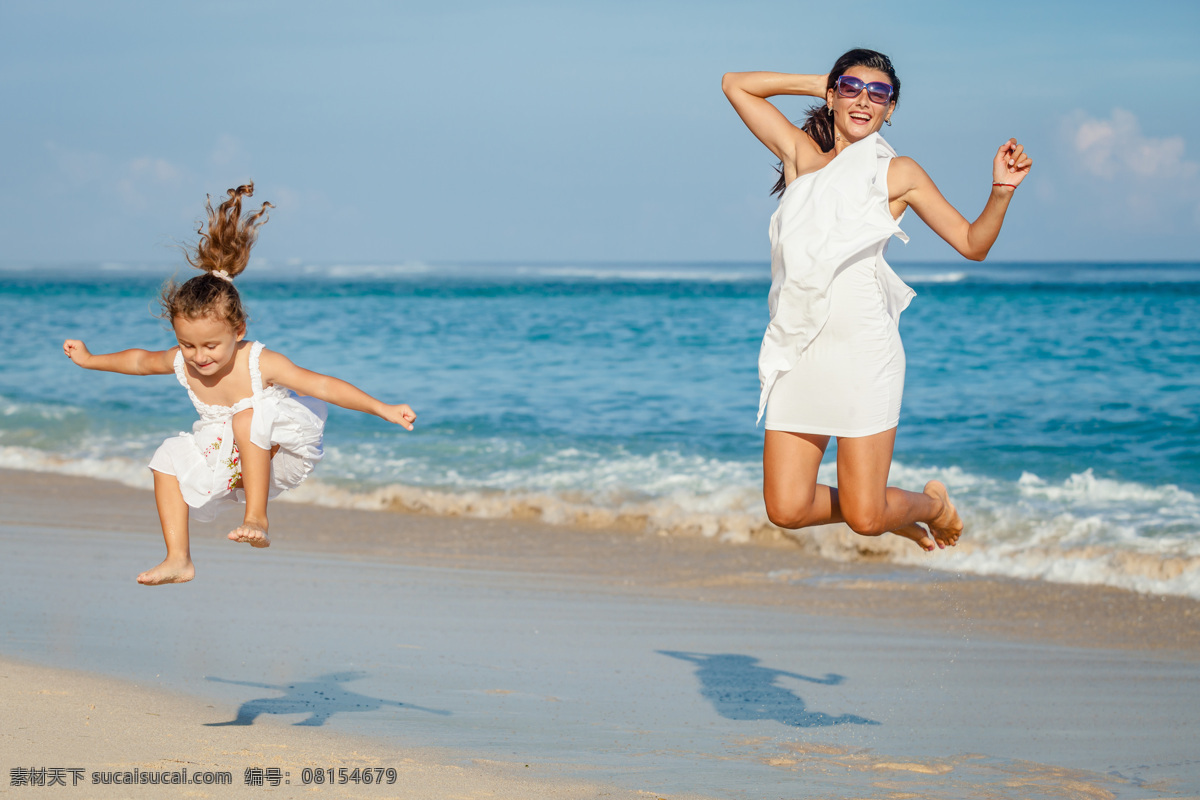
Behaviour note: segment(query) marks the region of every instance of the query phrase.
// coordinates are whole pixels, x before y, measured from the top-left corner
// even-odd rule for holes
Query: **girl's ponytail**
[[[225,319],[234,330],[243,329],[248,319],[232,279],[245,270],[260,227],[268,221],[267,209],[275,206],[265,201],[258,211],[242,216],[242,198],[252,196],[254,186],[251,182],[228,190],[228,198],[214,210],[210,196],[206,198],[207,224],[197,229],[200,237],[193,248],[184,248],[186,261],[204,273],[179,285],[172,280],[164,287],[160,297],[164,318],[170,321],[179,316],[191,319],[212,315]]]
[[[265,201],[258,211],[242,217],[242,198],[253,196],[254,183],[250,183],[227,190],[228,198],[214,210],[210,195],[206,199],[207,225],[197,229],[200,237],[195,246],[195,253],[184,252],[188,262],[194,267],[208,273],[222,272],[231,279],[244,271],[248,263],[250,252],[258,236],[258,229],[269,220],[267,209],[275,206]]]

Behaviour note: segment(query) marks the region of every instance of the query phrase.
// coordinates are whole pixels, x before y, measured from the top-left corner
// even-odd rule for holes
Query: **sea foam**
[[[842,526],[783,532],[768,522],[754,465],[664,453],[586,464],[578,452],[562,452],[562,462],[577,461],[568,470],[545,469],[537,480],[511,469],[486,484],[456,476],[456,485],[421,485],[313,478],[281,500],[345,508],[496,519],[533,520],[549,524],[598,529],[618,528],[667,536],[701,536],[741,545],[787,537],[818,555],[839,561],[882,560],[949,571],[1070,583],[1106,585],[1148,593],[1200,597],[1200,544],[1196,535],[1200,516],[1200,497],[1172,485],[1154,486],[1098,478],[1089,470],[1052,483],[1027,472],[1012,483],[972,474],[957,468],[918,468],[893,464],[891,483],[916,491],[935,478],[947,484],[967,526],[959,547],[927,555],[901,537],[861,537]],[[0,446],[0,467],[112,480],[138,488],[150,488],[153,482],[144,460],[126,457],[65,458],[32,448]],[[824,483],[836,482],[836,468],[826,463],[818,476]]]

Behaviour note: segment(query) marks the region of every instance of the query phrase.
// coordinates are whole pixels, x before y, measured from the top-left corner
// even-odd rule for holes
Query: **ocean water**
[[[331,408],[324,462],[290,500],[450,515],[535,518],[558,524],[627,526],[670,534],[703,534],[737,545],[769,527],[760,497],[762,429],[756,429],[757,351],[767,319],[767,263],[590,265],[254,264],[238,284],[252,318],[249,334],[303,366],[345,378],[383,399],[411,404],[420,416],[413,434],[361,414]],[[909,370],[891,483],[916,491],[935,476],[948,484],[969,528],[961,546],[929,557],[899,539],[874,555],[860,552],[854,537],[835,537],[824,553],[846,559],[881,557],[953,571],[1119,586],[1149,593],[1200,595],[1200,264],[985,264],[896,264],[919,295],[901,319]],[[170,265],[93,264],[0,268],[0,465],[151,485],[146,461],[164,437],[191,428],[195,412],[173,376],[134,377],[79,370],[61,354],[62,339],[81,338],[95,352],[172,346],[170,329],[153,315],[160,283],[180,269]],[[835,483],[832,447],[821,478]]]

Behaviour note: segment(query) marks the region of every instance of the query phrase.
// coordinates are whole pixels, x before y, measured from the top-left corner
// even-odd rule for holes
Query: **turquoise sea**
[[[756,263],[684,264],[253,264],[238,284],[252,318],[249,334],[303,366],[348,379],[381,398],[410,403],[420,415],[414,434],[352,412],[331,409],[325,461],[293,500],[359,507],[399,507],[437,514],[541,518],[554,524],[621,524],[669,533],[699,533],[739,544],[767,525],[760,495],[762,430],[755,428],[758,347],[766,323],[769,265]],[[900,321],[909,367],[891,482],[915,490],[935,476],[949,484],[969,526],[963,547],[929,557],[900,547],[890,558],[946,570],[1120,586],[1150,593],[1200,595],[1200,264],[897,264],[896,269],[919,293]],[[94,352],[172,346],[170,330],[154,316],[156,291],[177,265],[94,264],[0,268],[0,467],[86,475],[148,487],[146,461],[163,438],[191,427],[195,411],[172,376],[130,377],[79,370],[61,354],[63,338],[82,338]],[[835,481],[830,452],[826,480]]]

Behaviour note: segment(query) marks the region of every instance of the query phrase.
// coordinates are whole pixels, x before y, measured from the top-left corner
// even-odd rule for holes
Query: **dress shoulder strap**
[[[261,353],[265,346],[262,342],[252,342],[248,365],[251,382],[252,392],[255,396],[259,394],[264,390],[259,362]]]
[[[191,394],[192,392],[190,385],[187,380],[185,361],[181,350],[177,350],[176,355],[173,361],[173,369],[179,383]]]
[[[181,351],[177,351],[173,364],[175,374],[179,382],[186,390],[190,399],[197,411],[202,416],[212,416],[215,409],[219,409],[219,407],[214,407],[204,403],[199,399],[188,381],[187,376],[185,361]]]

